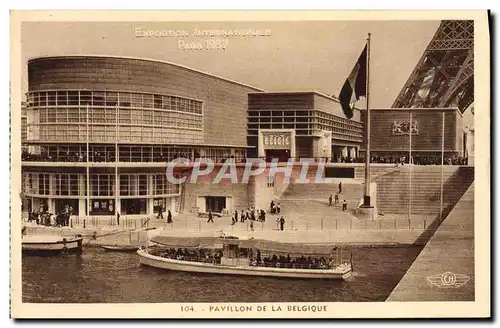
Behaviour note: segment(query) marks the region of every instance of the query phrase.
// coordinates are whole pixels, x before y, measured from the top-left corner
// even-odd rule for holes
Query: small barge
[[[55,255],[76,254],[80,254],[82,251],[83,241],[83,237],[77,236],[73,237],[33,235],[34,236],[22,236],[22,253],[28,255]]]

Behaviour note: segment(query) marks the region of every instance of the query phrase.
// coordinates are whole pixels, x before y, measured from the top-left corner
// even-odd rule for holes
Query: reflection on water
[[[138,256],[134,253],[114,253],[95,248],[86,248],[81,256],[74,255],[51,257],[24,256],[22,265],[23,279],[23,302],[97,303],[108,302],[269,302],[277,301],[292,302],[322,301],[326,302],[343,301],[384,301],[409,267],[420,251],[422,247],[407,247],[403,248],[360,248],[354,250],[354,267],[357,273],[348,281],[295,279],[195,274],[162,270],[138,265]]]

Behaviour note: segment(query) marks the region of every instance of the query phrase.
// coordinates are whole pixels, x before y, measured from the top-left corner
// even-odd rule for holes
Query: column
[[[147,198],[147,215],[153,215],[154,213],[154,200],[153,198],[149,198],[148,200]]]
[[[55,199],[51,198],[48,198],[47,202],[48,204],[48,212],[51,213],[56,213],[55,206]]]
[[[80,217],[86,216],[86,199],[84,198],[80,198],[79,201],[79,210],[77,214]]]
[[[356,158],[356,149],[355,147],[351,147],[350,150],[350,157],[352,158]]]
[[[347,148],[349,147],[344,146],[343,148],[342,146],[341,155],[341,156],[346,157],[348,156],[348,150]]]
[[[170,197],[170,207],[172,214],[176,213],[175,208],[176,210],[176,201],[175,197]]]

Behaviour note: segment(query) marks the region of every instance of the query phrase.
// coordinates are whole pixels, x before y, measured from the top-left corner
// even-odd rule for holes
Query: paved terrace
[[[148,233],[151,235],[160,234],[179,237],[210,236],[217,236],[220,231],[262,239],[287,242],[323,244],[346,244],[370,246],[383,245],[409,245],[417,242],[427,226],[431,223],[433,217],[413,215],[410,222],[406,215],[392,215],[382,216],[376,220],[362,220],[355,218],[350,212],[342,212],[339,205],[329,207],[326,200],[319,200],[310,202],[315,207],[314,216],[309,214],[305,211],[283,211],[286,220],[284,232],[279,230],[276,220],[279,216],[267,214],[265,222],[254,222],[252,231],[249,220],[232,225],[230,216],[214,217],[214,223],[208,223],[206,217],[199,217],[193,213],[185,213],[173,217],[173,224],[166,224],[165,220],[153,218],[146,222],[147,218],[134,218],[122,216],[119,227],[115,218],[92,217],[85,220],[85,228],[83,224],[83,218],[73,218],[72,227],[57,228],[32,225],[28,224],[28,234],[45,234],[72,235],[79,233],[85,236],[91,236],[95,232],[97,236],[102,236],[89,244],[128,244],[138,239],[137,235],[142,228],[158,228]]]
[[[386,301],[474,301],[474,185],[472,184],[433,236]],[[446,272],[465,275],[470,278],[465,285],[454,288],[439,288],[429,282],[426,277],[440,275]]]

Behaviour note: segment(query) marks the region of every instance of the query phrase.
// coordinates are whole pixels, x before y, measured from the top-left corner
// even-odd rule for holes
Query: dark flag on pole
[[[366,96],[367,64],[367,47],[366,45],[363,51],[351,72],[344,84],[339,95],[339,100],[344,113],[347,118],[351,119],[353,116],[353,106],[356,101],[360,99],[360,97]]]

